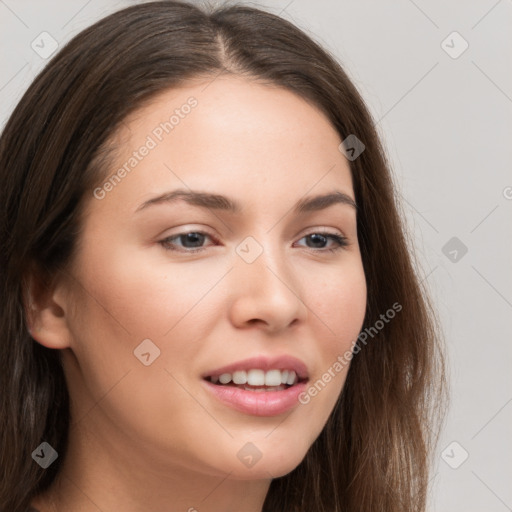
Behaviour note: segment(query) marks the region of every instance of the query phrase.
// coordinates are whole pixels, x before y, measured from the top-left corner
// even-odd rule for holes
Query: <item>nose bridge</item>
[[[285,248],[277,240],[276,233],[272,232],[246,237],[236,248],[238,260],[234,276],[238,308],[234,309],[242,316],[237,319],[245,322],[250,320],[259,319],[269,324],[274,324],[274,328],[286,326],[304,313],[305,306],[300,297],[291,267],[286,260]]]
[[[257,285],[259,283],[266,286],[273,286],[273,283],[283,285],[282,280],[289,281],[294,278],[290,277],[289,267],[286,263],[284,249],[276,240],[272,233],[265,233],[252,236],[248,236],[237,246],[236,251],[239,257],[243,261],[238,261],[239,271],[244,274],[244,282],[254,281]]]

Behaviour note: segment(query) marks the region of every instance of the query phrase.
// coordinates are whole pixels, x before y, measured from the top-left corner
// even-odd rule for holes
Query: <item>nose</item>
[[[270,243],[262,244],[263,251],[254,261],[250,262],[242,257],[236,256],[235,268],[230,274],[230,286],[232,301],[230,312],[231,323],[239,328],[246,328],[255,324],[260,325],[270,332],[280,332],[289,326],[305,321],[308,313],[308,309],[301,296],[300,284],[291,266],[287,263],[284,249],[275,248],[271,249]]]

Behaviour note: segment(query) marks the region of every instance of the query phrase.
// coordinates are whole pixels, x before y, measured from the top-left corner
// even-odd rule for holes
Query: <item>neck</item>
[[[37,497],[31,504],[40,512],[54,512],[65,510],[72,512],[97,512],[111,510],[122,510],[126,512],[209,512],[261,512],[272,479],[246,480],[229,479],[229,475],[216,472],[203,473],[183,465],[171,466],[167,461],[165,466],[144,448],[133,443],[131,449],[126,450],[126,443],[112,444],[105,446],[103,432],[101,437],[96,436],[82,426],[75,426],[70,429],[68,448],[57,477],[47,492]],[[118,432],[117,439],[122,439],[123,434]]]

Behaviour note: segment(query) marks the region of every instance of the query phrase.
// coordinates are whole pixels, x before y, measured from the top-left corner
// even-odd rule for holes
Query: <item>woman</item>
[[[12,511],[108,510],[141,511],[423,511],[426,507],[429,461],[439,428],[445,388],[444,367],[434,315],[413,266],[388,167],[369,114],[361,98],[339,65],[305,34],[281,18],[249,7],[223,7],[207,13],[183,2],[149,2],[119,11],[81,32],[60,51],[28,89],[9,120],[0,139],[2,278],[1,411],[2,416],[0,509]]]

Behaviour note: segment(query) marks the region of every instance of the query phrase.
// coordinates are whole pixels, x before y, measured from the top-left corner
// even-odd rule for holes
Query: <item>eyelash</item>
[[[332,248],[323,249],[305,248],[313,252],[325,252],[334,253],[348,246],[349,244],[347,238],[341,235],[324,231],[316,231],[305,235],[300,239],[315,235],[320,235],[328,239],[330,239],[336,242],[337,246]],[[173,248],[169,243],[169,241],[189,234],[195,234],[204,235],[210,238],[215,242],[218,242],[214,237],[203,231],[196,230],[179,233],[171,236],[164,239],[159,242],[165,250],[181,252],[188,254],[198,253],[207,249],[203,247],[192,249],[187,249],[185,250]]]

